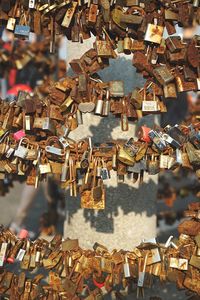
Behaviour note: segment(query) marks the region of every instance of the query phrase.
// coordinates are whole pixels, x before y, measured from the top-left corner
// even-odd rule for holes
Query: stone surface
[[[80,244],[83,247],[91,248],[96,241],[105,245],[109,248],[119,248],[130,249],[139,243],[144,238],[150,238],[156,236],[156,203],[157,181],[157,176],[148,176],[145,174],[144,182],[140,187],[136,184],[126,178],[124,182],[117,183],[115,172],[106,183],[106,209],[103,211],[97,211],[82,209],[80,207],[80,198],[70,198],[68,192],[67,195],[66,219],[64,227],[64,237],[79,238]],[[137,125],[129,124],[129,132],[121,132],[120,120],[113,117],[103,118],[90,114],[85,114],[83,117],[83,125],[70,134],[70,137],[76,140],[91,136],[93,142],[103,142],[118,138],[127,140],[129,137],[134,137],[137,130],[137,126],[143,123],[153,125],[154,120],[151,116],[144,119]],[[123,80],[126,82],[125,87],[125,93],[129,92],[135,87],[142,84],[140,75],[137,75],[131,63],[130,57],[122,56],[116,60],[111,60],[110,67],[99,72],[102,79],[106,81],[113,80]],[[68,41],[67,45],[67,60],[68,64],[73,58],[78,58],[93,45],[93,40],[89,40],[86,43],[76,46]],[[71,69],[67,72],[71,75]]]

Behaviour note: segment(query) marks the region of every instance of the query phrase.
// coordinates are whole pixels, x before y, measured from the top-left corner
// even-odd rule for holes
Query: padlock
[[[168,37],[165,41],[166,45],[170,52],[178,52],[182,49],[184,48],[184,44],[181,41],[180,37],[176,37],[177,36],[173,37]]]
[[[56,135],[61,138],[62,137],[66,139],[68,136],[70,132],[70,128],[68,126],[64,125],[61,126],[56,128]]]
[[[111,41],[103,40],[96,40],[96,48],[98,57],[105,58],[115,58],[116,56],[115,52],[114,51],[110,42]]]
[[[110,175],[108,170],[106,166],[106,164],[102,158],[102,162],[101,175],[102,180],[106,180],[110,178]]]
[[[119,161],[123,162],[125,164],[130,166],[134,165],[135,161],[135,158],[134,157],[129,155],[124,149],[123,146],[119,146],[119,149],[117,157]]]
[[[124,277],[127,278],[131,277],[130,270],[130,268],[128,260],[127,255],[125,255],[125,261],[123,265],[124,273]]]
[[[139,267],[139,273],[137,285],[139,287],[143,287],[144,285],[146,270],[148,256],[148,252],[146,255],[145,253],[145,256],[142,271]],[[141,267],[141,263],[139,266]]]
[[[8,243],[4,242],[2,242],[0,252],[0,267],[3,267],[4,266],[6,254]]]
[[[22,38],[29,38],[30,30],[30,26],[24,25],[16,25],[15,28],[14,32],[15,36]]]
[[[168,66],[158,66],[160,67],[156,67],[153,71],[153,74],[157,80],[158,80],[161,85],[165,85],[169,83],[174,80],[175,77],[174,76],[171,72],[167,67]]]
[[[167,143],[162,139],[162,134],[154,130],[150,130],[148,136],[149,134],[149,136],[152,141],[156,146],[158,149],[162,151],[167,147]]]
[[[164,86],[164,90],[163,88],[164,92],[164,97],[167,98],[172,98],[176,99],[177,97],[176,85],[175,84],[171,82],[172,83],[169,83],[165,85]]]
[[[100,1],[102,13],[103,19],[104,22],[107,23],[110,21],[110,2],[107,0],[102,0]]]
[[[159,173],[160,168],[160,164],[158,158],[153,155],[152,155],[150,160],[147,161],[147,171],[149,174],[150,175],[155,175]]]
[[[57,137],[49,137],[47,140],[45,149],[46,153],[52,155],[50,154],[57,156],[61,156],[65,155],[65,151],[66,151],[61,143],[59,143],[59,141]],[[62,148],[59,148],[51,144],[55,144],[53,143],[57,143],[62,146],[60,147]]]
[[[171,64],[178,64],[182,65],[185,61],[186,59],[186,55],[187,53],[185,47],[183,50],[182,48],[179,52],[175,53],[167,52],[167,58]]]
[[[89,165],[89,151],[85,151],[83,154],[82,158],[81,159],[80,165],[82,169],[88,169]]]
[[[39,171],[40,175],[42,175],[47,174],[52,172],[50,163],[49,163],[47,158],[43,158],[45,159],[42,159],[40,164],[39,165]]]
[[[130,37],[127,35],[126,36],[124,39],[123,47],[124,45],[123,49],[124,47],[124,53],[127,55],[131,54],[132,45],[132,41]]]
[[[151,54],[151,63],[152,65],[156,65],[158,60],[158,58],[157,47],[153,47]]]
[[[144,89],[144,98],[142,102],[142,112],[147,113],[151,112],[151,113],[155,112],[153,113],[160,111],[160,108],[158,98],[155,94],[155,90],[153,88],[153,96],[152,100],[147,100],[146,89],[145,87]]]
[[[60,107],[56,105],[50,105],[49,111],[49,115],[50,119],[57,120],[62,122],[64,119],[61,113]]]
[[[69,95],[61,105],[60,108],[63,113],[67,108],[69,108],[74,101],[70,95]]]
[[[186,142],[187,138],[187,136],[179,129],[178,125],[173,126],[167,125],[164,129],[167,134],[181,145],[182,145]]]
[[[196,75],[194,71],[188,66],[184,65],[183,67],[183,71],[184,79],[187,81],[195,81],[196,79]]]
[[[137,135],[138,135],[139,140],[143,141],[147,143],[149,143],[151,140],[149,136],[149,134],[150,130],[152,129],[146,126],[141,126],[139,130]]]
[[[102,114],[104,116],[108,116],[110,112],[110,101],[109,97],[110,93],[108,89],[106,92],[106,100],[104,102]]]
[[[122,81],[110,81],[109,83],[109,87],[110,97],[115,97],[113,98],[118,97],[116,98],[120,97],[124,97],[124,82]]]
[[[159,165],[160,169],[168,169],[169,155],[165,155],[161,154],[160,157],[160,167]]]
[[[193,7],[198,8],[200,5],[200,4],[199,0],[193,0]]]
[[[28,153],[28,149],[27,140],[24,138],[22,138],[19,143],[17,148],[14,153],[14,156],[17,157],[24,159],[25,159]],[[26,147],[24,146],[22,146],[23,141],[26,141]]]
[[[153,100],[147,100],[149,101],[143,100],[142,103],[142,112],[146,113],[153,112],[158,112],[160,110],[158,102]]]
[[[140,162],[134,162],[136,163],[132,166],[127,166],[127,172],[136,173],[136,174],[140,174],[141,170],[141,166]]]
[[[14,139],[17,141],[18,141],[25,137],[26,135],[24,131],[25,130],[20,130],[16,132],[13,134]]]
[[[30,9],[34,9],[35,7],[35,0],[29,0],[29,7]]]
[[[71,28],[71,38],[72,42],[79,42],[80,40],[80,28],[78,24],[79,14],[78,12],[76,15],[75,13],[74,19],[74,23],[72,27]]]
[[[46,146],[45,151],[46,149],[46,152],[51,154],[59,156],[63,156],[63,152],[62,149],[52,146]]]
[[[89,24],[93,25],[94,24],[96,23],[98,11],[98,5],[91,3],[90,6],[89,10],[88,19]]]
[[[132,91],[131,98],[131,102],[137,110],[141,109],[142,107],[143,95],[142,97],[141,89],[137,87]]]
[[[138,151],[139,150],[139,146],[135,144],[135,142],[133,138],[131,138],[124,144],[123,148],[125,152],[126,151],[128,155],[131,155],[129,156],[134,157]]]
[[[0,138],[5,134],[5,130],[1,128],[0,131]]]
[[[128,131],[129,125],[128,121],[128,117],[127,117],[126,113],[122,113],[121,116],[121,127],[122,131]]]
[[[65,15],[61,24],[62,26],[68,28],[70,25],[76,9],[78,3],[74,1],[73,1],[70,6],[67,10]]]
[[[10,17],[7,22],[6,28],[7,30],[14,31],[16,22],[16,20],[17,19],[13,18]]]
[[[53,122],[49,117],[46,117],[42,118],[42,130],[47,131],[49,131],[53,134],[55,134],[55,127]]]
[[[164,30],[164,27],[154,24],[148,24],[147,27],[146,34],[145,32],[144,40],[150,42],[157,44],[160,44],[161,43]]]
[[[63,163],[62,167],[61,180],[61,182],[66,182],[69,171],[69,160],[70,150],[67,149],[66,152],[64,165]]]
[[[0,141],[0,155],[2,155],[6,154],[9,149],[9,143],[10,139],[8,135],[6,136],[5,134],[2,139]]]
[[[117,45],[117,51],[119,54],[124,52],[124,40],[118,40]]]
[[[177,21],[178,18],[178,14],[176,13],[177,12],[170,9],[165,9],[165,20],[169,21],[167,20],[173,21]]]
[[[180,148],[181,146],[181,144],[176,140],[172,138],[172,137],[165,133],[162,133],[162,139],[167,143],[171,145],[176,148]]]
[[[87,80],[87,76],[84,74],[80,74],[78,77],[78,91],[82,96],[86,96],[87,94],[87,87],[88,83]]]
[[[103,106],[104,102],[103,97],[103,92],[101,92],[97,99],[97,101],[95,109],[95,114],[100,115],[102,114],[103,110]]]
[[[32,129],[31,126],[31,116],[30,115],[26,115],[25,118],[25,131],[30,131]]]

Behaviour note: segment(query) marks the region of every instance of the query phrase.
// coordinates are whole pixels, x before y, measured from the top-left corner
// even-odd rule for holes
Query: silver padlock
[[[59,156],[63,156],[63,150],[59,148],[52,146],[46,146],[45,150],[46,150],[47,153],[53,154]]]
[[[100,115],[102,114],[104,101],[103,100],[103,91],[99,96],[97,100],[96,106],[95,109],[95,114]]]
[[[25,159],[28,153],[28,148],[27,148],[23,146],[22,147],[22,143],[24,139],[25,138],[22,138],[19,143],[18,148],[15,150],[14,155],[15,157],[19,157],[20,158]]]
[[[35,0],[29,0],[29,7],[30,9],[34,9],[35,7]]]
[[[14,153],[15,149],[13,148],[9,148],[6,153],[6,158],[10,158],[13,153]]]

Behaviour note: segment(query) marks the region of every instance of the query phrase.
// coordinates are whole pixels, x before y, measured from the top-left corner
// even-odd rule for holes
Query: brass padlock
[[[153,75],[154,75],[161,85],[165,85],[169,83],[174,80],[175,77],[174,76],[171,71],[166,67],[168,66],[159,66],[161,67],[156,67],[153,71]]]
[[[153,113],[154,111],[154,113],[160,111],[160,108],[158,98],[155,94],[155,89],[153,89],[153,96],[152,100],[147,100],[146,87],[144,89],[144,98],[142,102],[142,112],[149,112]]]
[[[70,25],[74,14],[77,6],[78,2],[73,1],[70,5],[70,6],[67,10],[65,15],[61,24],[62,26],[68,28]]]
[[[123,47],[124,51],[124,53],[128,55],[131,54],[132,45],[132,41],[130,37],[128,35],[128,33],[124,39]]]
[[[134,165],[135,161],[135,160],[134,156],[131,156],[125,151],[123,146],[119,146],[119,148],[117,156],[118,160],[122,162],[127,165],[132,166]]]
[[[111,44],[110,41],[104,40],[97,40],[95,44],[96,44],[97,54],[99,57],[108,58],[115,58],[115,56],[116,56]]]
[[[176,85],[173,83],[169,83],[165,85],[164,86],[164,97],[167,98],[177,98]]]
[[[14,31],[16,22],[16,19],[14,18],[9,18],[7,22],[6,29],[9,30]]]
[[[144,38],[145,41],[151,42],[157,44],[161,44],[163,34],[164,30],[164,28],[165,27],[154,24],[148,24],[147,27],[146,32]]]
[[[49,163],[47,158],[43,158],[45,159],[42,159],[40,164],[39,165],[39,171],[41,175],[42,175],[46,174],[51,173],[52,169],[51,171],[51,167],[50,163]]]

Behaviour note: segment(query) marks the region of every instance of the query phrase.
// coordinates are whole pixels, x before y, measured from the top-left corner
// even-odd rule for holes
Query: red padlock
[[[20,231],[18,236],[20,240],[21,239],[25,239],[28,238],[29,234],[27,230],[25,229],[21,229],[21,231]]]
[[[104,287],[105,283],[98,283],[93,277],[93,282],[96,287],[100,288]]]
[[[143,141],[148,143],[151,142],[151,141],[148,134],[149,134],[149,133],[151,129],[151,128],[148,127],[144,125],[145,126],[141,126],[138,132],[138,136],[139,140]]]
[[[101,275],[102,276],[96,276],[94,273],[93,275],[93,282],[95,286],[101,289],[103,286],[104,288],[105,282],[105,276]]]

